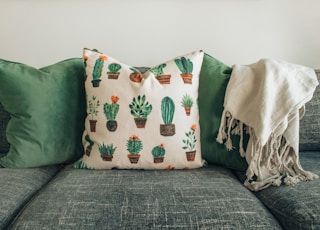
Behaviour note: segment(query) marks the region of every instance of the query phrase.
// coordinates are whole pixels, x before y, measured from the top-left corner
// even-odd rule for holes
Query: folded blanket
[[[250,190],[257,191],[273,185],[279,186],[282,182],[285,184],[294,184],[300,181],[311,180],[319,177],[311,172],[303,170],[299,162],[299,120],[303,116],[305,103],[311,99],[318,83],[314,70],[310,68],[281,61],[267,59],[263,59],[250,65],[237,65],[233,66],[231,77],[226,90],[224,105],[224,111],[222,117],[217,141],[222,144],[225,140],[226,149],[233,149],[232,142],[230,138],[230,134],[238,134],[241,138],[239,147],[241,156],[245,157],[248,163],[248,168],[246,174],[247,178],[245,184]],[[249,135],[249,142],[245,151],[242,142],[245,129]]]

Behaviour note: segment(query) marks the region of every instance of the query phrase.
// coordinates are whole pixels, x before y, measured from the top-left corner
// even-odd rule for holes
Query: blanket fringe
[[[239,149],[241,157],[246,157],[248,164],[248,168],[246,172],[247,180],[243,183],[246,187],[253,191],[261,190],[270,186],[279,186],[283,183],[287,185],[292,185],[302,181],[310,181],[319,178],[318,175],[308,171],[303,170],[298,157],[294,150],[287,142],[284,135],[276,136],[272,133],[266,144],[262,146],[254,133],[254,130],[241,122],[233,118],[229,112],[224,111],[217,138],[217,141],[222,144],[225,139],[225,147],[229,150],[233,149],[233,146],[231,138],[231,134],[239,135],[240,137]],[[244,128],[246,128],[250,138],[249,144],[246,152],[243,148],[243,144]]]

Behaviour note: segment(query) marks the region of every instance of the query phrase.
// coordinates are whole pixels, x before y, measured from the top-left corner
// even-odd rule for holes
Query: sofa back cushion
[[[320,149],[320,116],[319,118],[320,110],[320,87],[318,86],[315,91],[312,100],[307,103],[306,105],[306,109],[305,114],[300,123],[300,151],[319,151]],[[316,70],[316,75],[317,73],[318,80],[320,80],[320,70]]]

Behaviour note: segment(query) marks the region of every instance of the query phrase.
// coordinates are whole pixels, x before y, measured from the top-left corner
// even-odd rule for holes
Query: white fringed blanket
[[[246,174],[247,178],[244,185],[251,190],[257,191],[273,185],[279,186],[282,182],[285,184],[294,184],[300,181],[311,180],[319,177],[311,172],[303,170],[299,161],[299,120],[303,116],[305,103],[311,99],[318,83],[316,75],[313,69],[281,61],[267,59],[263,59],[251,65],[237,65],[233,66],[231,77],[226,90],[223,113],[217,141],[221,143],[226,140],[225,144],[228,149],[233,149],[232,143],[230,138],[230,134],[237,134],[241,136],[240,145],[240,152],[241,156],[245,157],[248,163],[248,168]],[[242,146],[243,134],[244,126],[250,136],[246,152]]]

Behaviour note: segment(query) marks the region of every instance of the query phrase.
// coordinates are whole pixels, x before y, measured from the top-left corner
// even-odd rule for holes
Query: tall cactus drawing
[[[102,55],[100,55],[98,59],[95,62],[95,63],[92,74],[92,78],[93,78],[92,82],[92,86],[95,87],[99,87],[101,79],[100,79],[102,74],[102,70],[104,65],[104,61],[108,58],[106,56]]]
[[[173,124],[172,123],[174,115],[175,109],[175,105],[173,101],[170,97],[167,96],[163,98],[161,102],[161,113],[164,124],[160,124],[160,134],[164,136],[173,136],[175,133],[175,125]]]
[[[181,77],[182,77],[185,84],[192,84],[192,80],[193,64],[191,60],[184,57],[179,58],[181,59],[175,59],[175,62],[177,66],[181,72]]]

